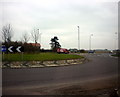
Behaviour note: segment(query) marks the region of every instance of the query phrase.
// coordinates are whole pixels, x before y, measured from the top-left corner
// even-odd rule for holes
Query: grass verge
[[[117,54],[115,54],[111,56],[117,57],[120,57],[120,53],[119,55]]]
[[[4,54],[2,57],[2,61],[46,61],[59,60],[72,59],[76,59],[83,58],[83,56],[75,55],[68,54],[64,54],[50,53],[41,53],[29,54],[25,53],[23,54],[18,53],[14,54]]]

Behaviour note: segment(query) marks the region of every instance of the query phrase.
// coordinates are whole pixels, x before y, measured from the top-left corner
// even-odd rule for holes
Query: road
[[[83,56],[86,56],[89,60],[90,61],[83,64],[73,65],[69,66],[57,67],[37,68],[21,69],[4,69],[2,70],[3,82],[3,90],[4,92],[4,88],[17,87],[18,87],[25,86],[23,87],[32,86],[36,86],[41,85],[43,86],[47,84],[62,83],[69,83],[82,81],[87,80],[91,80],[104,77],[113,76],[118,74],[118,59],[114,57],[111,57],[110,54],[83,54]]]

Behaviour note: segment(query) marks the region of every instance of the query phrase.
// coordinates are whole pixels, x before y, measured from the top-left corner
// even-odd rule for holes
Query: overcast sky
[[[33,29],[40,29],[41,37],[41,43],[42,47],[40,48],[50,48],[50,40],[55,36],[57,36],[62,47],[65,48],[78,48],[78,30],[77,26],[81,27],[80,28],[80,49],[89,49],[89,42],[90,34],[94,34],[91,38],[91,48],[94,49],[113,49],[117,48],[117,34],[114,33],[118,31],[118,0],[89,0],[89,3],[88,0],[1,0],[0,3],[0,9],[2,10],[0,13],[0,20],[3,24],[0,24],[0,30],[2,30],[2,26],[9,24],[11,24],[14,34],[12,40],[16,41],[15,40],[19,41],[24,33],[28,33],[29,37],[30,36]],[[31,38],[29,42],[34,42]]]

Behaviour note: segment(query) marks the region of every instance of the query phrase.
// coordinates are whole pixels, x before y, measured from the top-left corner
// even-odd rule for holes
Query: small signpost
[[[21,60],[23,60],[23,56],[24,48],[23,46],[19,46],[15,49],[18,50],[16,51],[20,53],[21,51]]]
[[[23,46],[13,47],[15,46],[10,46],[7,48],[4,44],[1,48],[1,50],[3,53],[3,60],[4,58],[4,54],[5,52],[9,52],[12,53],[17,52],[21,53],[21,58],[23,61],[23,57],[24,47]]]
[[[3,45],[1,49],[1,50],[3,53],[3,61],[4,59],[4,52],[8,51],[7,50],[7,48]]]

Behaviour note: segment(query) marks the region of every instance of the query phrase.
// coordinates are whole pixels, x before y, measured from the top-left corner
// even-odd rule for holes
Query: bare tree
[[[32,35],[32,39],[33,39],[36,44],[40,36],[39,29],[35,30],[35,28],[31,34]]]
[[[22,37],[22,41],[25,43],[27,43],[28,42],[30,38],[28,34],[26,33],[24,33]]]
[[[2,31],[2,38],[4,42],[11,42],[12,36],[13,38],[13,33],[10,23],[9,25],[3,26]]]

